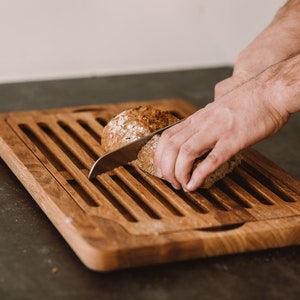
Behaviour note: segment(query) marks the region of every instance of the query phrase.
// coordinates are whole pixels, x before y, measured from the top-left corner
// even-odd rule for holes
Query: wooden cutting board
[[[181,117],[185,117],[193,113],[197,108],[183,100],[171,99],[155,101],[135,102],[121,104],[77,107],[52,110],[5,113],[0,115],[0,155],[86,266],[94,270],[104,271],[122,268],[196,258],[227,254],[300,244],[300,182],[253,149],[246,149],[242,163],[235,171],[208,190],[201,190],[191,193],[177,191],[164,181],[144,173],[131,164],[102,175],[91,181],[87,179],[88,171],[98,157],[104,153],[100,143],[103,126],[116,114],[126,109],[139,105],[150,105],[165,110],[169,110]]]

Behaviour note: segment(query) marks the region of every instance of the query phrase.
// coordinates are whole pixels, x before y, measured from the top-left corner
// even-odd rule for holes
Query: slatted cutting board
[[[300,182],[253,149],[245,150],[243,162],[235,171],[208,190],[201,190],[191,193],[177,191],[164,181],[144,173],[131,164],[102,175],[91,181],[87,179],[88,171],[98,156],[104,153],[100,143],[103,126],[116,114],[126,109],[143,104],[171,111],[179,117],[185,117],[193,113],[197,108],[182,100],[166,99],[166,100],[126,103],[114,105],[87,106],[54,110],[19,112],[9,113],[0,115],[0,152],[1,156],[87,267],[96,270],[104,271],[135,266],[249,251],[300,244]]]

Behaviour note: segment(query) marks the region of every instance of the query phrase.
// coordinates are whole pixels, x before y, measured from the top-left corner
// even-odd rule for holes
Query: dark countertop
[[[1,159],[0,161],[0,299],[132,299],[286,299],[300,299],[300,246],[196,260],[103,273],[92,272],[82,264],[48,219]],[[176,97],[184,98],[201,107],[212,99],[214,84],[231,74],[231,68],[219,68],[137,75],[22,83],[0,85],[0,112],[50,108],[105,103],[132,101]],[[300,178],[300,113],[290,117],[289,123],[275,136],[258,144],[256,148],[295,177]]]

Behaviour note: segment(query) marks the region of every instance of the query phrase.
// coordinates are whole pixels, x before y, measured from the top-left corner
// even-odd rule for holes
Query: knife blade
[[[115,168],[128,163],[136,159],[139,152],[142,147],[156,134],[161,133],[165,130],[181,122],[186,119],[182,119],[178,121],[160,129],[153,132],[147,135],[121,147],[116,150],[107,153],[97,159],[94,163],[89,172],[88,179],[92,179],[101,174],[114,169]]]

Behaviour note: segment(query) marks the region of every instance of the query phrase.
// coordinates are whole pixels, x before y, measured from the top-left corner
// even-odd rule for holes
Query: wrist
[[[288,116],[293,113],[300,111],[300,54],[299,54],[278,63],[272,66],[265,71],[261,74],[263,78],[264,85],[267,90],[267,94],[270,95],[273,105],[279,113],[283,116]]]

